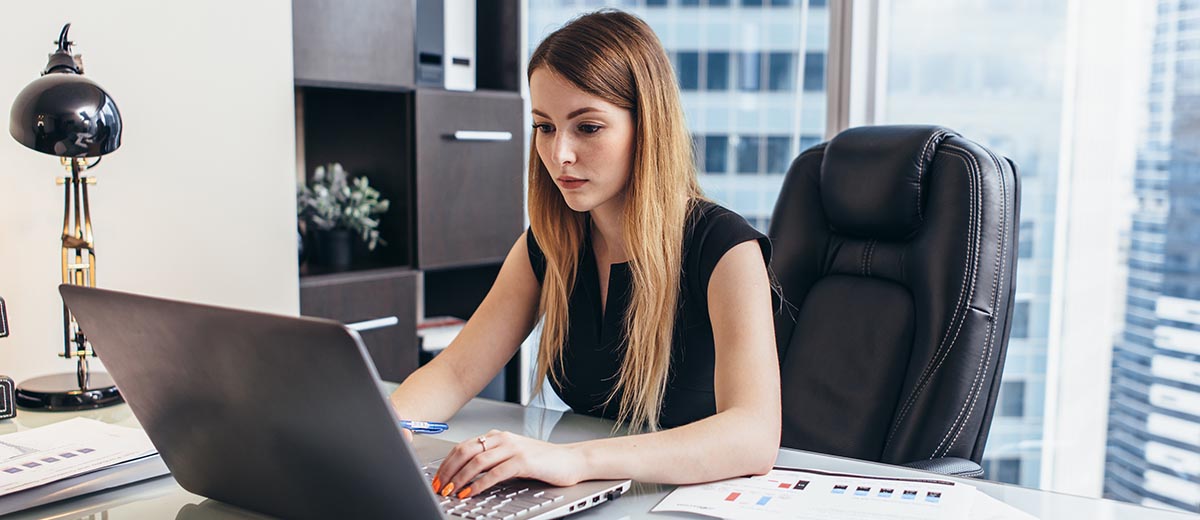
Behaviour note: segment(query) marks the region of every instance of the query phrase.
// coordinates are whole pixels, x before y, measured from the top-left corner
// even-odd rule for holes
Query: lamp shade
[[[96,157],[110,153],[120,146],[122,123],[117,105],[105,90],[89,79],[72,71],[49,73],[33,81],[19,93],[12,107],[10,117],[10,133],[18,142],[33,150],[60,157]]]

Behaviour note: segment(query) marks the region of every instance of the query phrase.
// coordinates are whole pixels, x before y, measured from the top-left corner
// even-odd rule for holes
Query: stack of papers
[[[766,475],[731,479],[707,484],[679,487],[658,504],[652,511],[693,513],[711,517],[765,520],[787,519],[791,520],[840,519],[869,520],[879,519],[946,520],[963,518],[1028,519],[1032,517],[985,495],[972,486],[947,480],[877,477],[801,469],[776,468]]]
[[[85,474],[127,462],[155,455],[157,451],[141,429],[116,426],[85,418],[74,418],[62,422],[0,436],[0,497],[67,478]]]

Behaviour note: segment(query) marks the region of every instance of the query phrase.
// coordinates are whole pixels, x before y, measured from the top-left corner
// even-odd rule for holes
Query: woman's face
[[[566,80],[544,68],[538,68],[530,78],[530,91],[537,153],[571,209],[578,212],[586,212],[605,207],[619,211],[624,201],[624,190],[631,171],[634,146],[634,127],[631,113],[596,96],[583,92]]]

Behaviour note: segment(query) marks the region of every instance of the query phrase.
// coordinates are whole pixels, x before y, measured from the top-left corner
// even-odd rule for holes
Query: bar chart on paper
[[[654,511],[686,512],[721,518],[776,519],[807,520],[838,518],[873,519],[953,519],[969,517],[977,494],[975,487],[949,481],[918,479],[900,479],[831,473],[812,470],[776,469],[763,476],[737,478],[708,484],[679,487],[655,507]]]
[[[105,424],[91,419],[75,418],[50,425],[0,436],[0,496],[153,455],[157,452],[142,430]]]

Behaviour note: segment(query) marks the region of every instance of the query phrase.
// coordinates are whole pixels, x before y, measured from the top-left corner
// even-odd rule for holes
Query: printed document
[[[972,486],[947,480],[876,477],[820,471],[776,468],[766,475],[731,479],[707,484],[680,487],[671,493],[651,511],[658,512],[685,512],[720,518],[779,520],[850,519],[857,520],[896,519],[926,520],[970,518],[974,502],[980,493]]]
[[[0,496],[153,455],[157,452],[145,433],[139,429],[117,426],[86,418],[74,418],[65,421],[0,436]]]

